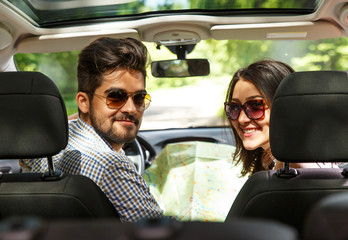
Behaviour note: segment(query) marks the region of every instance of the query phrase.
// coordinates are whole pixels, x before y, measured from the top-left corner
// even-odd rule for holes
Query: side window
[[[77,90],[77,77],[76,72],[78,55],[79,51],[73,51],[69,52],[47,53],[26,54],[20,53],[16,54],[14,58],[18,70],[23,71],[39,71],[45,74],[51,78],[55,83],[59,89],[62,95],[66,105],[67,113],[69,115],[77,112],[77,105],[75,99],[76,94]]]

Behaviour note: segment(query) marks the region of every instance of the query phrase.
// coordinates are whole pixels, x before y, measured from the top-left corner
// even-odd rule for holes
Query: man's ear
[[[90,102],[89,99],[88,95],[84,92],[78,92],[76,96],[76,100],[78,107],[81,112],[81,113],[85,114],[89,113]]]

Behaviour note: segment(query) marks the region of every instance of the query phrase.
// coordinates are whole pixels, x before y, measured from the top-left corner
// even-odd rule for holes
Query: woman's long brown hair
[[[249,65],[248,67],[239,69],[233,76],[228,88],[225,101],[230,102],[232,98],[232,94],[236,84],[241,78],[250,82],[258,89],[259,89],[267,104],[271,108],[273,98],[277,88],[282,79],[294,71],[288,64],[282,62],[271,60],[262,60]],[[273,164],[271,150],[265,151],[261,148],[253,150],[246,150],[243,145],[242,141],[239,137],[230,120],[229,122],[236,142],[236,150],[233,156],[233,162],[237,165],[242,164],[241,176],[250,175],[258,171],[271,169]],[[262,159],[266,160],[262,163]]]

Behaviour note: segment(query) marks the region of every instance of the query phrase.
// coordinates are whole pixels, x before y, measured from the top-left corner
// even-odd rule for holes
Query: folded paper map
[[[239,177],[240,171],[240,167],[235,166],[232,162],[232,155],[235,150],[234,146],[223,144],[204,142],[179,142],[181,143],[168,144],[161,152],[153,163],[151,167],[146,170],[144,177],[150,188],[150,190],[164,211],[165,215],[174,216],[183,221],[210,221],[223,222],[236,196],[246,179]]]

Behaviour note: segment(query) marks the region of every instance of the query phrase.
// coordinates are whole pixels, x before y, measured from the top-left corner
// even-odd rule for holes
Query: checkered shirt
[[[96,133],[93,127],[80,119],[69,121],[69,140],[66,149],[53,157],[54,163],[56,168],[68,174],[84,175],[93,180],[102,190],[113,204],[120,216],[122,222],[134,222],[145,217],[155,218],[163,215],[162,211],[154,198],[151,194],[147,185],[143,178],[138,174],[134,164],[125,156],[123,151],[120,153],[114,150],[109,143]],[[23,171],[44,172],[48,170],[46,157],[42,159],[27,159],[19,161]]]

